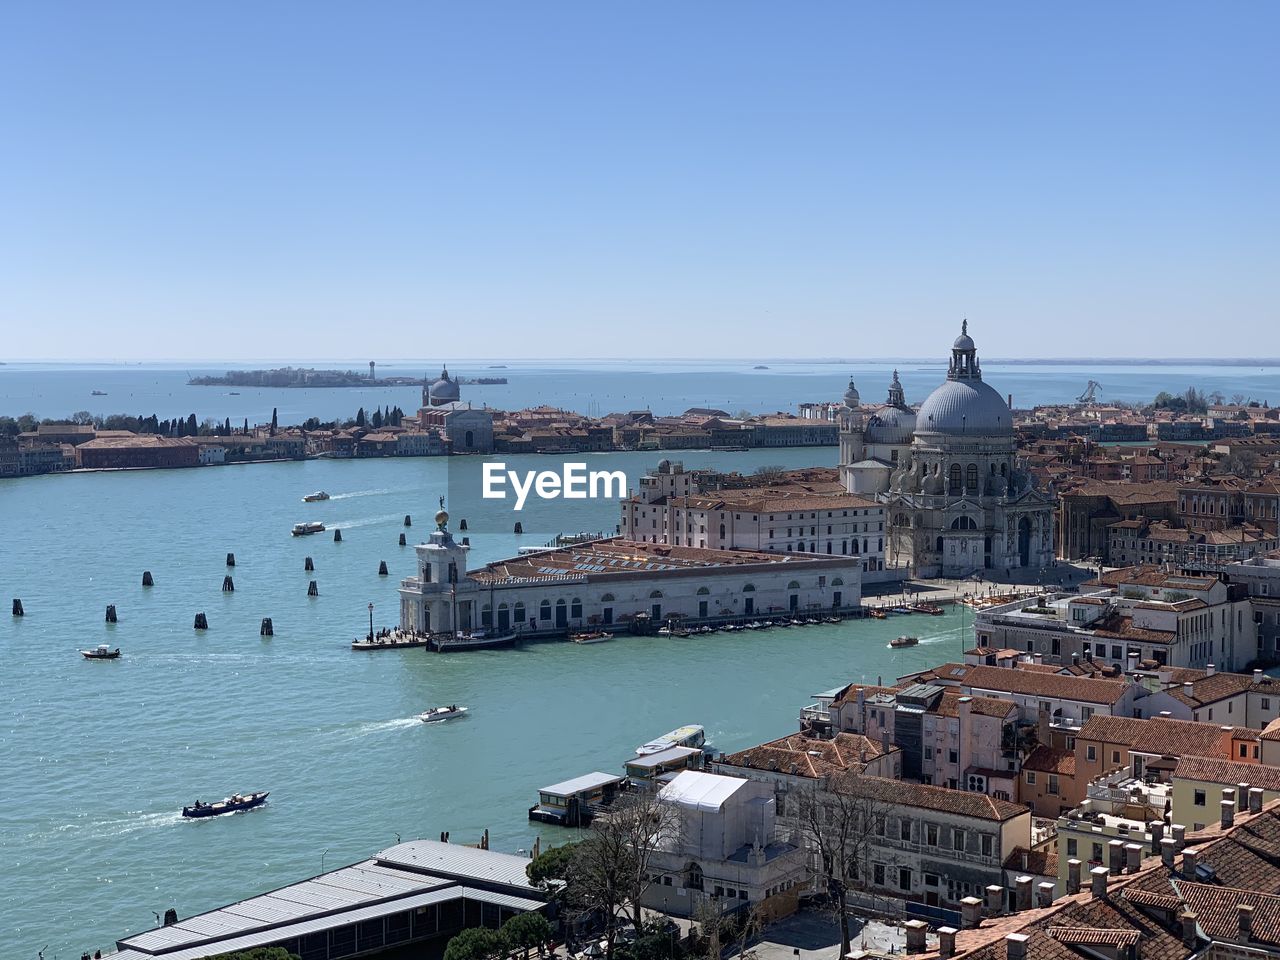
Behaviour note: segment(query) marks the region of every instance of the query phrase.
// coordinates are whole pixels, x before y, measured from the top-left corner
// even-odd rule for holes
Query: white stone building
[[[829,491],[820,484],[795,483],[787,475],[766,486],[736,489],[704,489],[697,474],[686,472],[681,463],[663,459],[655,470],[640,478],[638,491],[623,502],[619,532],[626,539],[712,549],[831,555],[855,558],[861,563],[864,582],[880,581],[895,574],[885,566],[886,507],[873,499],[844,492],[834,481]]]
[[[524,635],[550,635],[599,626],[663,621],[673,617],[689,620],[750,617],[790,611],[847,611],[860,606],[861,562],[852,557],[724,551],[616,539],[599,540],[498,561],[477,570],[467,569],[468,547],[456,542],[447,528],[448,514],[441,510],[429,542],[417,546],[417,572],[401,584],[401,628],[426,632],[455,632],[490,627],[504,633],[514,631]]]
[[[875,496],[889,508],[888,563],[911,563],[917,576],[962,576],[980,570],[1007,571],[1048,566],[1053,560],[1054,502],[1052,496],[1038,490],[1016,459],[1016,441],[1009,404],[983,380],[974,342],[967,334],[967,322],[954,344],[947,378],[912,415],[896,379],[887,405],[865,415],[853,384],[846,396],[847,412],[842,422],[841,466],[849,492]]]

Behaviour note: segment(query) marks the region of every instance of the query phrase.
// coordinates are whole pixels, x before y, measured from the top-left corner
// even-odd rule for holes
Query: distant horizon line
[[[840,365],[909,363],[946,365],[948,359],[935,356],[925,357],[898,356],[854,358],[840,357],[724,357],[711,360],[704,356],[680,357],[633,357],[597,356],[525,358],[491,357],[415,358],[396,360],[373,360],[376,365],[388,367],[485,363],[501,362],[525,365],[559,362],[566,363],[585,362],[633,363],[639,361],[665,363],[708,362],[718,364],[742,363],[831,364]],[[371,362],[344,358],[156,358],[148,359],[126,358],[96,359],[46,357],[0,359],[0,366],[63,364],[79,366],[102,366],[174,364],[222,365],[273,364],[292,366],[303,364],[357,364],[360,368]],[[1118,365],[1131,364],[1156,366],[1190,364],[1240,366],[1280,366],[1280,357],[1084,357],[986,357],[985,364],[1024,365],[1075,365],[1079,364]]]

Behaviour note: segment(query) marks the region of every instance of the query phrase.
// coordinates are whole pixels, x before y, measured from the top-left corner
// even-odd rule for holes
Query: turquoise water
[[[455,841],[474,842],[487,827],[495,850],[528,849],[536,833],[525,814],[540,785],[597,769],[618,772],[633,747],[684,722],[702,722],[716,747],[735,750],[791,731],[809,695],[847,681],[893,676],[958,654],[962,644],[958,614],[681,639],[621,639],[589,647],[547,642],[522,649],[442,656],[415,650],[359,655],[346,645],[366,628],[370,601],[379,627],[396,617],[398,580],[413,571],[412,549],[396,546],[404,514],[413,514],[410,543],[425,536],[449,467],[443,459],[266,464],[198,470],[66,475],[0,482],[0,870],[0,958],[75,957],[149,926],[171,905],[184,917],[364,857],[397,839],[451,832]],[[612,502],[559,501],[529,508],[525,537],[473,534],[475,563],[496,558],[562,530],[612,529],[618,511]],[[834,449],[683,455],[685,463],[749,470],[763,463],[797,466],[834,461]],[[270,789],[272,801],[258,812],[183,823],[180,805],[252,789]],[[411,718],[430,705],[455,702],[471,707],[467,720],[428,727]],[[343,528],[344,540],[290,537],[291,524],[312,517]],[[120,662],[87,662],[75,651],[103,641],[123,648]],[[471,526],[508,529],[505,520],[479,515],[479,501],[454,508],[455,520],[470,513]],[[636,476],[654,456],[628,453],[602,461]],[[890,651],[886,641],[908,629],[924,639],[915,649]],[[299,497],[318,488],[335,495],[328,503],[302,504]],[[10,598],[22,597],[27,617],[9,618]],[[257,637],[263,616],[274,618],[275,638]],[[103,624],[107,603],[117,604],[119,624]],[[209,632],[192,631],[193,616],[204,611]],[[234,575],[235,593],[219,590],[226,573]],[[155,587],[140,587],[143,570],[153,571]],[[313,576],[321,596],[305,596]],[[376,575],[384,558],[393,575]]]

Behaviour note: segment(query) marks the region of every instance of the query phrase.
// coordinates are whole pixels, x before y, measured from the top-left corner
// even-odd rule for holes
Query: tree
[[[277,408],[273,407],[270,430],[273,436],[278,428],[278,412]]]
[[[262,947],[249,950],[222,954],[209,958],[209,960],[300,960],[299,956],[289,952],[281,947]]]
[[[531,883],[546,890],[553,881],[564,881],[568,878],[571,861],[576,843],[568,843],[547,849],[531,860],[526,867],[526,873]]]
[[[849,773],[828,776],[817,788],[801,793],[798,813],[801,829],[808,845],[818,858],[815,869],[825,880],[839,923],[841,938],[841,957],[847,955],[850,949],[849,913],[846,894],[851,890],[866,886],[866,871],[870,869],[870,855],[875,836],[883,833],[892,798],[885,795],[878,783]]]
[[[17,422],[20,432],[32,432],[36,430],[38,425],[38,421],[34,415],[30,413],[26,413],[17,417]]]
[[[382,428],[383,424],[383,416],[381,410],[375,408],[372,415],[371,424],[373,429],[378,430]]]
[[[224,422],[222,432],[226,436],[230,436],[232,431],[229,419],[229,417],[226,417]]]
[[[521,949],[526,959],[530,949],[540,948],[552,938],[552,928],[545,916],[537,912],[528,912],[512,916],[501,927],[500,934],[510,950]]]
[[[486,928],[468,928],[451,938],[446,947],[443,960],[493,960],[505,954],[507,945],[502,935],[497,931]]]
[[[245,417],[243,424],[243,433],[248,436],[249,430],[247,420]]]
[[[366,415],[363,407],[360,407],[357,413],[355,422],[357,427],[364,427],[366,424]]]
[[[90,412],[81,410],[73,414],[71,418],[71,423],[78,425],[92,425],[94,422],[94,417]]]
[[[763,465],[754,470],[752,477],[766,483],[778,482],[785,474],[785,468],[779,465]]]

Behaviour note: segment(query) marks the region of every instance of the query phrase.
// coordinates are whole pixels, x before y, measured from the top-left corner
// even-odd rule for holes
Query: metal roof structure
[[[112,960],[140,960],[147,957],[162,957],[166,960],[188,960],[275,943],[312,933],[459,899],[467,899],[517,910],[536,910],[543,906],[543,895],[527,880],[525,857],[428,840],[400,843],[368,859],[312,878],[120,940]]]
[[[540,788],[540,792],[567,797],[585,791],[621,782],[622,777],[597,771],[548,786]]]

